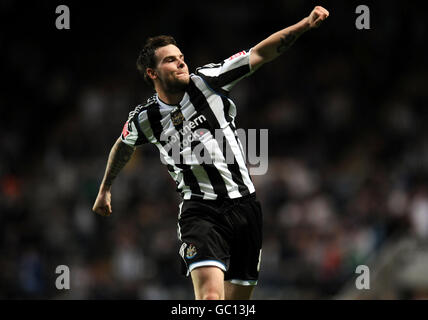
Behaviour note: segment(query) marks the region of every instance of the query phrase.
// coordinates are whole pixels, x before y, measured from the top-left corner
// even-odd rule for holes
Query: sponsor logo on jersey
[[[183,138],[182,144],[179,148],[186,147],[193,141],[197,141],[202,136],[210,130],[204,128],[200,128],[207,119],[204,115],[200,115],[190,120],[185,120],[181,129],[177,130],[174,135],[167,135],[168,130],[162,132],[161,137],[161,141],[169,141],[164,147],[167,151],[175,144],[178,142],[180,143],[180,136],[184,137]],[[171,112],[171,118],[174,124],[177,125],[173,120],[173,116]]]

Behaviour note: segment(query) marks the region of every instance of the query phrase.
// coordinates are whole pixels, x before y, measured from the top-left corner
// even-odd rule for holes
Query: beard
[[[179,79],[175,78],[172,80],[162,80],[163,86],[167,92],[172,93],[179,93],[185,91],[185,90],[188,85],[190,80],[189,78],[185,79]]]

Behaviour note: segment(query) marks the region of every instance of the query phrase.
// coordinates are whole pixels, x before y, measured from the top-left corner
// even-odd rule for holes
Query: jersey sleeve
[[[130,112],[128,120],[125,123],[122,130],[121,137],[122,142],[130,146],[136,147],[149,142],[144,133],[142,132],[141,127],[139,122],[140,114],[142,111],[140,107],[137,107],[134,111]]]
[[[217,64],[211,63],[196,69],[196,74],[202,77],[214,88],[230,91],[233,86],[241,80],[251,74],[255,70],[251,70],[249,58],[250,58],[251,49],[249,50],[244,50],[237,53]]]

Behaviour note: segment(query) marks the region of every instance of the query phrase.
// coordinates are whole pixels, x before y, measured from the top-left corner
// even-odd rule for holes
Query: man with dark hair
[[[153,82],[146,72],[146,68],[155,68],[156,64],[156,59],[155,52],[157,48],[166,46],[171,45],[177,46],[175,39],[170,36],[163,35],[154,37],[147,39],[146,43],[139,56],[137,60],[137,68],[139,72],[143,75],[144,79],[148,84],[154,88],[154,84]]]
[[[289,48],[299,36],[308,30],[319,26],[329,15],[326,9],[316,6],[310,15],[294,25],[273,34],[250,49],[239,52],[218,64],[209,64],[197,69],[195,73],[190,74],[182,53],[171,36],[149,37],[137,61],[137,68],[157,92],[154,96],[131,112],[120,136],[111,150],[106,170],[92,211],[107,216],[111,214],[111,188],[113,181],[130,158],[136,147],[145,143],[153,143],[159,149],[162,161],[175,181],[183,200],[179,206],[177,234],[182,244],[179,252],[182,259],[183,273],[192,277],[196,299],[249,299],[258,280],[262,243],[262,216],[261,207],[255,195],[255,189],[245,163],[245,157],[235,127],[236,106],[229,96],[230,90],[237,82],[251,74],[264,64],[276,58]],[[226,154],[232,154],[232,161],[228,161]],[[221,140],[216,136],[219,131],[222,135]]]

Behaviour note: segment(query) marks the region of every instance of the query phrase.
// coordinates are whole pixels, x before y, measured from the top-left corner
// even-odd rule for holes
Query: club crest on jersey
[[[172,123],[176,126],[181,124],[185,119],[180,109],[177,107],[170,113],[171,117]]]
[[[195,257],[197,253],[196,247],[192,244],[189,244],[186,250],[186,257],[187,259],[191,259]]]

